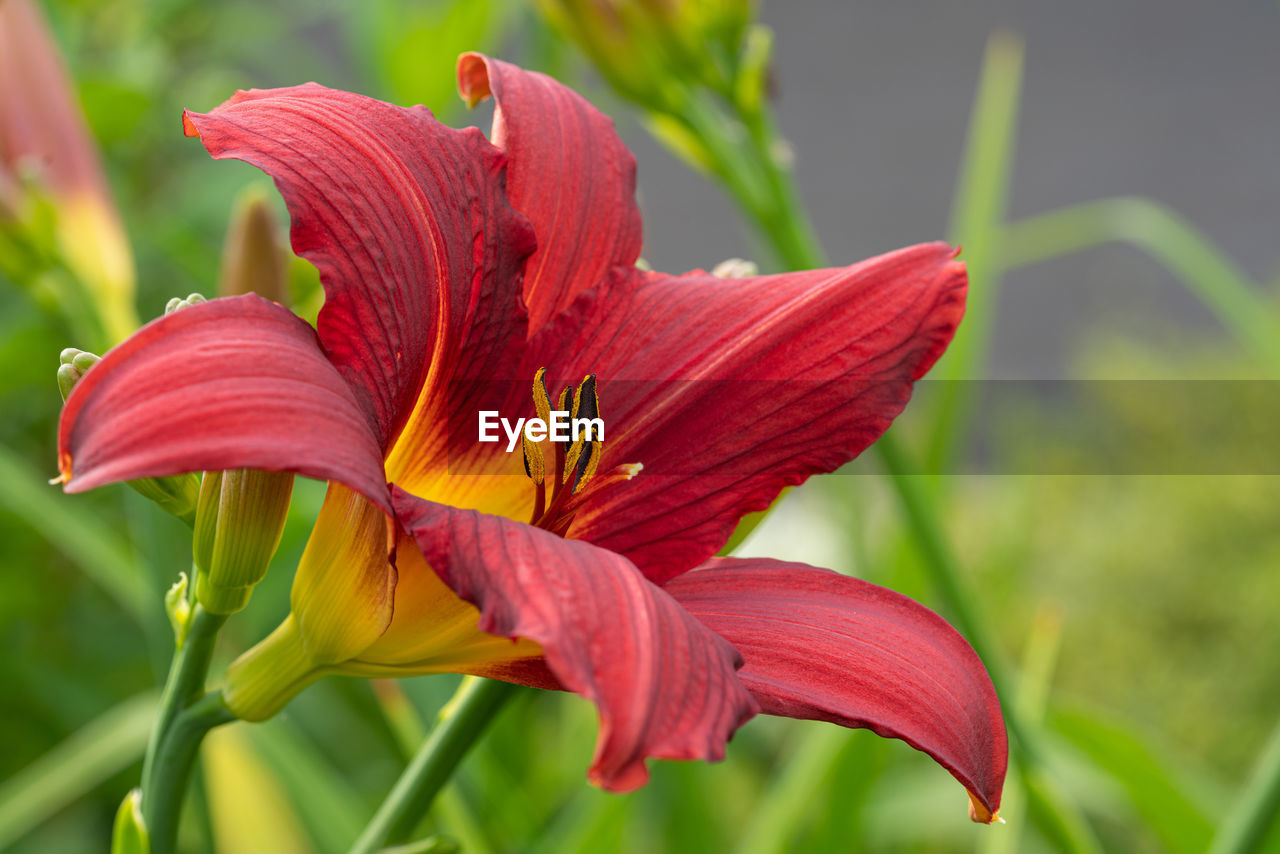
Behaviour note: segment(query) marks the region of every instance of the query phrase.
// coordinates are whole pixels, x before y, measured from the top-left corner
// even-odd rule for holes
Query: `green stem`
[[[519,688],[508,683],[476,677],[466,677],[449,703],[441,710],[436,727],[411,761],[351,849],[349,854],[372,854],[388,844],[406,841],[431,806],[433,799],[492,720]]]
[[[742,120],[748,131],[750,142],[756,159],[768,166],[765,170],[766,185],[769,191],[769,204],[755,214],[763,229],[769,235],[785,265],[793,270],[823,266],[826,262],[825,256],[805,207],[798,193],[783,144],[773,123],[772,116],[765,110],[740,110]]]
[[[206,733],[216,726],[233,721],[235,717],[225,705],[218,692],[200,698],[174,718],[160,746],[158,756],[149,779],[150,789],[144,788],[143,811],[151,843],[150,854],[171,854],[176,844],[178,821],[198,749]]]
[[[1210,854],[1250,854],[1263,851],[1268,831],[1280,813],[1280,725],[1277,725],[1263,754],[1257,762],[1253,775],[1237,800],[1236,805],[1221,824],[1210,849]]]
[[[934,583],[960,629],[986,665],[999,696],[1012,697],[1012,681],[997,648],[944,537],[931,498],[908,473],[919,470],[892,434],[885,434],[874,446],[889,475],[917,548]],[[773,124],[767,112],[738,111],[750,134],[751,159],[767,176],[768,197],[760,201],[742,192],[743,181],[727,180],[729,188],[742,204],[759,206],[748,209],[787,266],[798,269],[822,266],[824,259],[789,172],[773,154]],[[1029,796],[1029,805],[1039,824],[1067,851],[1086,854],[1102,850],[1086,821],[1058,789],[1048,771],[1037,728],[1025,724],[1014,704],[1005,704],[1006,724],[1021,753],[1023,773]]]
[[[199,743],[208,729],[234,718],[222,703],[219,695],[204,697],[205,683],[218,632],[227,619],[225,615],[211,614],[196,604],[186,638],[175,654],[161,699],[160,707],[148,746],[142,772],[142,809],[151,840],[153,854],[169,854],[175,842],[178,818],[191,768]]]

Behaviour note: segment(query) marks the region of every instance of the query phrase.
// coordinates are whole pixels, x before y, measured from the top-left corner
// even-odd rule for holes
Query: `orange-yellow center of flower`
[[[522,438],[525,472],[536,485],[535,503],[530,523],[563,536],[572,522],[573,512],[566,507],[569,499],[580,491],[596,474],[603,449],[603,430],[594,430],[587,426],[591,422],[601,423],[595,374],[588,374],[576,388],[568,384],[558,394],[557,411],[568,412],[573,428],[568,439],[559,440],[549,437],[545,442],[531,440],[526,433]],[[532,394],[537,416],[545,423],[551,423],[551,403],[545,382],[546,368],[540,368],[534,376]]]

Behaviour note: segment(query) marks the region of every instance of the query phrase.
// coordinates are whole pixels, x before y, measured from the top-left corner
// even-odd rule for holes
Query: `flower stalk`
[[[520,691],[519,686],[495,680],[469,676],[463,679],[455,695],[441,710],[436,727],[407,767],[351,849],[349,854],[372,854],[388,844],[406,841],[420,820],[429,810],[436,795],[452,775],[461,761],[508,701]]]
[[[160,707],[144,760],[142,779],[142,812],[153,854],[168,854],[174,849],[179,815],[198,747],[205,734],[215,726],[234,719],[217,694],[204,695],[205,683],[218,632],[227,619],[225,615],[213,614],[198,605],[193,610],[185,639],[176,651],[161,699]]]

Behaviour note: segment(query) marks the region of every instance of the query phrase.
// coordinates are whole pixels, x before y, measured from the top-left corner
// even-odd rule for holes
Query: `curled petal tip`
[[[459,56],[457,67],[458,89],[459,93],[469,108],[473,108],[491,95],[491,90],[484,56],[477,53],[465,53]]]
[[[1004,819],[999,816],[998,810],[994,812],[988,809],[974,793],[969,792],[969,815],[971,820],[976,823],[989,824],[997,823],[1001,824],[1005,823]]]
[[[200,134],[199,130],[191,118],[192,111],[184,109],[182,116],[183,131],[185,136],[198,138]]]
[[[64,486],[70,482],[72,478],[72,460],[69,454],[64,452],[59,454],[58,463],[59,475],[49,481],[49,485],[62,485]]]

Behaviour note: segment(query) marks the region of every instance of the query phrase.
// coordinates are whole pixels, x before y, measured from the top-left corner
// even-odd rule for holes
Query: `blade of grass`
[[[974,400],[959,380],[980,377],[988,353],[1001,273],[998,264],[1015,149],[1024,53],[1022,40],[1012,34],[997,32],[988,41],[970,121],[969,134],[954,199],[948,240],[964,249],[961,256],[968,269],[969,288],[965,317],[947,351],[933,371],[933,377],[952,381],[943,383],[925,461],[930,472],[945,472],[964,440]]]
[[[1053,729],[1060,733],[1118,782],[1127,793],[1137,813],[1160,839],[1165,849],[1173,854],[1197,854],[1206,850],[1213,833],[1211,813],[1179,783],[1179,773],[1135,734],[1118,725],[1101,720],[1094,716],[1078,713],[1058,713],[1052,720]]]
[[[237,723],[213,730],[205,740],[201,753],[216,849],[219,854],[237,854],[249,851],[269,851],[275,854],[305,854],[311,849],[302,821],[295,811],[278,778],[250,745],[246,733],[253,725]]]
[[[0,785],[0,850],[42,822],[142,757],[156,712],[158,696],[155,692],[146,692],[120,703],[74,733],[39,759]]]
[[[775,854],[792,850],[801,824],[811,818],[811,808],[816,790],[824,789],[851,738],[848,732],[833,726],[815,724],[805,730],[797,747],[790,752],[783,772],[759,799],[758,808],[740,836],[736,854]]]
[[[1264,301],[1250,279],[1211,242],[1176,213],[1146,198],[1118,197],[1069,207],[1010,223],[1003,232],[1001,268],[1010,270],[1111,242],[1128,243],[1150,254],[1175,274],[1236,339],[1276,371],[1280,373],[1280,322],[1273,308]]]
[[[21,518],[64,554],[93,581],[111,595],[124,610],[145,626],[148,596],[133,556],[104,523],[92,516],[91,512],[62,500],[58,492],[53,488],[22,459],[7,448],[0,446],[0,505]]]
[[[1012,702],[1023,719],[1038,726],[1043,723],[1049,694],[1061,647],[1062,627],[1061,617],[1041,606],[1034,619],[1024,652],[1018,681]],[[1021,842],[1028,805],[1028,795],[1023,772],[1015,757],[1013,761],[1013,784],[1006,783],[1001,806],[1001,814],[1007,823],[1001,832],[982,835],[976,846],[980,854],[1010,854],[1024,849]]]
[[[875,445],[897,494],[915,545],[959,629],[983,661],[999,696],[1005,698],[1015,696],[1006,666],[987,624],[979,616],[980,611],[943,534],[924,477],[913,476],[905,454],[891,434],[886,434]],[[1032,814],[1043,829],[1063,850],[1071,852],[1101,852],[1101,847],[1081,813],[1048,772],[1039,727],[1023,722],[1019,705],[1010,703],[1005,699],[1004,706],[1006,724],[1015,747],[1021,750],[1021,778],[1026,788]]]
[[[1209,854],[1252,854],[1270,849],[1265,847],[1269,831],[1275,823],[1280,810],[1280,723],[1274,730],[1266,747],[1256,763],[1252,776],[1237,798],[1234,807],[1224,819],[1213,839]]]
[[[359,793],[300,736],[296,729],[287,722],[277,718],[256,726],[245,728],[242,734],[257,755],[272,772],[293,806],[298,818],[306,829],[318,852],[325,854],[341,854],[361,830],[365,818]]]

